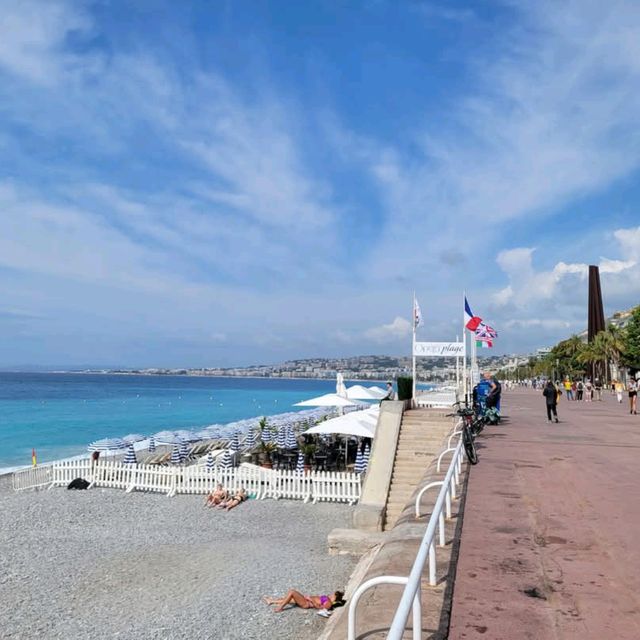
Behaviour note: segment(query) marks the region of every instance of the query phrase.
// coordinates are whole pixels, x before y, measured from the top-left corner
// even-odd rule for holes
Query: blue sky
[[[461,290],[466,289],[474,311],[500,330],[497,352],[524,352],[582,330],[586,321],[586,264],[600,264],[607,312],[640,303],[640,4],[620,1],[457,2],[401,1],[218,2],[0,1],[0,366],[37,365],[209,366],[278,361],[290,357],[409,352],[412,290],[416,291],[425,319],[420,339],[453,339],[461,326]]]

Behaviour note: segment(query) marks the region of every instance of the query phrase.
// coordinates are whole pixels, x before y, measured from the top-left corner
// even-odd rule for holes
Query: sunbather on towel
[[[224,501],[228,500],[228,493],[221,484],[218,484],[215,490],[209,493],[207,497],[205,502],[205,506],[212,507],[218,505]]]
[[[264,596],[263,601],[269,605],[276,605],[275,612],[282,612],[286,606],[290,604],[305,609],[310,609],[331,610],[345,605],[344,592],[337,591],[330,595],[305,595],[298,591],[292,589],[282,598]]]
[[[240,503],[245,501],[248,497],[247,493],[244,489],[240,489],[234,496],[227,500],[225,506],[225,510],[228,511],[234,508],[240,504]]]

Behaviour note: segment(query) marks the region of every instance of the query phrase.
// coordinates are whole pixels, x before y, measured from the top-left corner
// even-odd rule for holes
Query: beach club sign
[[[436,357],[464,357],[464,342],[414,342],[413,347],[413,356]]]

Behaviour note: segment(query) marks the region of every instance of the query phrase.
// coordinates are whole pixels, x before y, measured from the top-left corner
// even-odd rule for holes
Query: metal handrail
[[[452,479],[455,483],[455,473],[464,448],[461,440],[455,449],[453,457],[435,504],[425,533],[422,540],[405,588],[387,636],[387,640],[401,640],[405,630],[406,623],[410,609],[414,606],[414,620],[415,618],[415,601],[420,600],[421,590],[421,578],[425,563],[429,559],[429,582],[433,587],[436,583],[436,557],[434,543],[436,528],[439,524],[442,534],[442,516],[447,494],[449,493]],[[417,640],[421,636],[416,634],[416,626],[414,621],[413,639]]]
[[[440,473],[440,467],[442,459],[446,454],[456,451],[457,447],[450,447],[441,452],[437,460],[436,471]],[[455,455],[454,453],[454,457],[455,459]]]
[[[357,605],[361,597],[365,592],[374,587],[382,584],[403,585],[407,586],[408,577],[396,576],[379,576],[370,579],[361,584],[356,590],[350,600],[348,612],[348,640],[356,640],[356,615]],[[421,603],[418,597],[413,604],[413,623],[414,629],[421,629]],[[414,640],[416,639],[414,630]],[[419,634],[416,638],[421,638]]]

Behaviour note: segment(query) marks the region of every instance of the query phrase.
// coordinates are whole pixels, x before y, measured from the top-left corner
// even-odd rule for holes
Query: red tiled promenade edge
[[[542,391],[519,390],[504,393],[503,410],[509,421],[486,430],[478,439],[480,461],[470,472],[452,606],[449,639],[517,640],[522,639],[640,640],[640,416],[629,416],[626,396],[620,406],[608,392],[601,403],[567,402],[564,395],[558,407],[561,424],[547,424]]]

